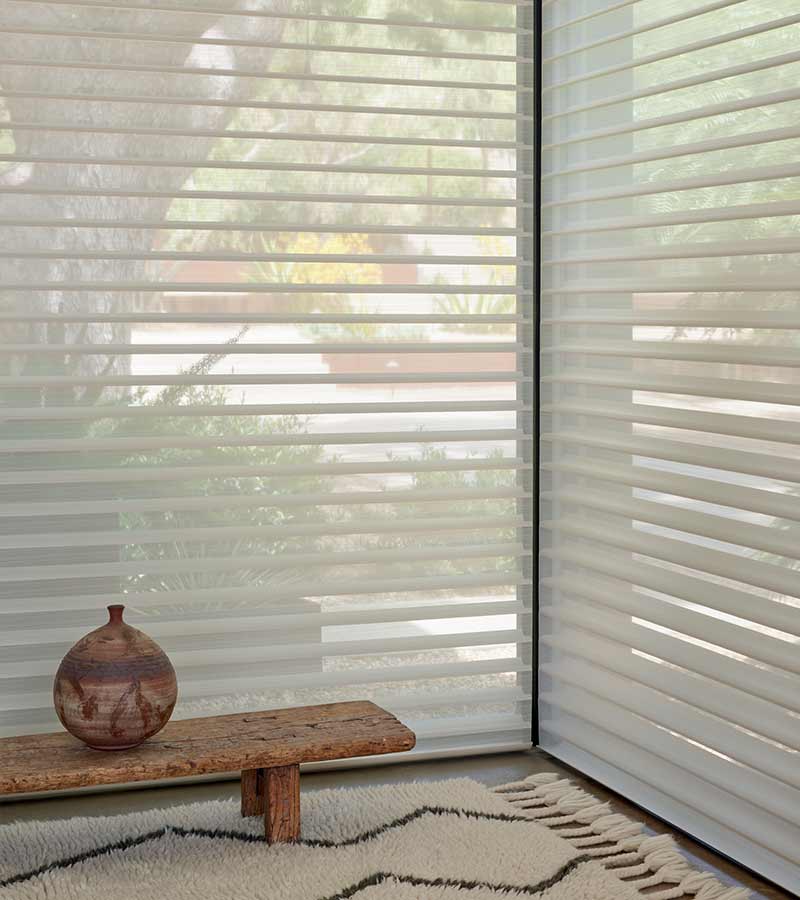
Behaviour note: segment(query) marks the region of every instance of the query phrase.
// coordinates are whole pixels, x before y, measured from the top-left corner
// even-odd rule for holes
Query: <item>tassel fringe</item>
[[[517,809],[549,829],[586,855],[591,856],[650,900],[748,900],[751,895],[748,889],[724,885],[712,873],[696,871],[683,855],[671,835],[648,836],[644,832],[644,825],[612,811],[610,804],[599,802],[595,797],[554,773],[539,773],[523,780],[499,786],[494,790]]]

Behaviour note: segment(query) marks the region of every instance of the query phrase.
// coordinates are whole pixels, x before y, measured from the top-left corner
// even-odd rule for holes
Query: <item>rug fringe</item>
[[[506,801],[558,835],[584,854],[594,857],[608,869],[641,892],[649,900],[677,900],[688,897],[694,900],[748,900],[752,894],[745,888],[728,886],[719,881],[712,873],[697,871],[685,858],[672,836],[666,834],[650,836],[644,833],[644,825],[612,810],[610,803],[599,801],[588,792],[575,786],[572,782],[554,773],[537,773],[521,781],[511,782],[494,788]]]

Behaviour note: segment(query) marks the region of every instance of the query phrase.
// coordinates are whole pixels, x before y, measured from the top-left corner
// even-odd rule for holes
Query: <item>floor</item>
[[[525,752],[314,773],[304,773],[302,781],[303,791],[336,786],[391,783],[413,780],[435,780],[454,777],[470,777],[491,785],[516,780],[539,771],[557,771],[572,779],[604,800],[610,800],[620,812],[636,817],[660,832],[666,830],[662,823],[537,749]],[[0,804],[0,821],[50,819],[77,816],[109,815],[172,805],[238,796],[239,781],[218,781],[190,785],[97,793]],[[749,887],[753,892],[753,900],[791,900],[791,895],[767,883],[686,837],[676,834],[678,842],[701,869],[712,871],[725,883]]]

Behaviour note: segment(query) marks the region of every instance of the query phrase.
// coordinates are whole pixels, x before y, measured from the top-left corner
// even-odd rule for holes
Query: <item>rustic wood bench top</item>
[[[0,794],[32,792],[150,780],[331,760],[409,750],[416,744],[414,734],[389,713],[369,701],[359,701],[170,721],[160,733],[134,749],[118,751],[96,751],[65,732],[40,734],[0,739]]]
[[[134,749],[118,751],[100,751],[91,749],[66,732],[32,735],[0,739],[0,795],[122,783],[242,770],[242,815],[267,814],[267,840],[294,840],[299,834],[299,763],[332,760],[410,750],[415,744],[415,735],[391,714],[368,701],[360,701],[171,721],[160,733]]]

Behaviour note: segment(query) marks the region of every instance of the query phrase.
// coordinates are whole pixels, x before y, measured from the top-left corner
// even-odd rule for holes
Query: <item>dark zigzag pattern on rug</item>
[[[460,890],[474,890],[481,889],[501,893],[534,896],[556,885],[579,866],[593,859],[587,855],[581,855],[571,860],[563,866],[553,875],[534,885],[516,885],[478,881],[439,878],[435,879],[401,875],[389,872],[380,872],[368,877],[337,894],[329,896],[321,900],[348,900],[367,888],[380,885],[389,880],[399,883],[420,887],[454,887]]]
[[[117,850],[127,850],[172,834],[182,837],[197,837],[233,840],[248,843],[266,843],[265,837],[231,830],[217,829],[183,828],[179,826],[167,825],[141,835],[106,844],[88,851],[58,860],[0,881],[0,888],[22,883],[49,872],[69,867]],[[536,820],[526,816],[518,816],[502,813],[486,813],[457,808],[422,806],[403,816],[351,838],[339,841],[305,839],[298,841],[296,845],[314,848],[338,848],[352,846],[372,840],[389,831],[403,827],[426,815],[453,816],[481,820],[537,824]]]

